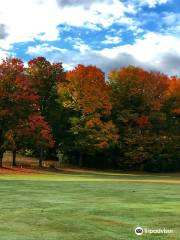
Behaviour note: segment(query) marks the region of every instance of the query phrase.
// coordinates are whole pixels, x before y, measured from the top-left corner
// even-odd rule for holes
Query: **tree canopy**
[[[3,153],[7,150],[13,151],[13,164],[16,164],[15,160],[16,152],[20,150],[31,149],[33,153],[39,157],[39,165],[42,166],[42,160],[48,157],[56,158],[56,153],[61,153],[68,164],[77,164],[81,166],[117,168],[126,170],[173,171],[180,169],[180,97],[180,79],[176,76],[170,77],[160,72],[148,71],[134,65],[110,71],[107,80],[103,71],[95,66],[87,66],[80,64],[70,71],[64,71],[62,63],[52,63],[43,57],[38,57],[29,61],[26,67],[20,59],[14,58],[3,59],[0,65],[0,166],[2,166]]]

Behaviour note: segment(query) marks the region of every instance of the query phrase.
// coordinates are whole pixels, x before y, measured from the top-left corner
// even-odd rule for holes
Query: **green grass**
[[[42,173],[35,175],[0,175],[0,239],[3,240],[103,240],[123,240],[146,239],[154,240],[166,239],[171,240],[180,238],[180,175],[176,174],[164,174],[160,175],[142,174],[81,173],[72,174],[54,173]],[[135,236],[134,229],[138,226],[156,229],[161,228],[173,229],[174,234],[146,234],[142,236]]]

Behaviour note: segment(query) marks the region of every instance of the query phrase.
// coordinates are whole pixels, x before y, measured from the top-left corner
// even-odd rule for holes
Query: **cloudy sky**
[[[154,70],[159,70],[170,75],[180,75],[180,0],[0,0],[0,58],[8,56],[21,58],[26,62],[30,59],[37,56],[44,56],[51,61],[63,62],[65,69],[70,69],[79,63],[96,65],[101,68],[106,72],[113,68],[117,68],[131,64]]]

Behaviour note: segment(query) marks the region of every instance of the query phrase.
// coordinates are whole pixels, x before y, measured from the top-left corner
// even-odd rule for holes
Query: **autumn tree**
[[[63,132],[63,126],[64,118],[62,110],[62,105],[59,100],[59,97],[57,93],[57,85],[65,79],[65,74],[61,63],[50,63],[46,58],[42,57],[38,57],[33,59],[28,62],[28,66],[26,70],[28,77],[32,83],[32,87],[35,92],[39,97],[40,109],[41,114],[48,123],[51,129],[56,142],[56,147],[62,140],[61,136]]]
[[[0,65],[0,167],[2,167],[2,162],[3,154],[6,149],[8,140],[11,136],[11,132],[16,128],[20,121],[23,121],[28,118],[28,116],[38,109],[38,96],[32,91],[31,84],[28,80],[24,73],[24,68],[23,63],[21,60],[14,58],[10,58],[2,61]]]
[[[24,142],[25,142],[27,147],[34,149],[35,149],[40,153],[39,158],[39,167],[42,167],[42,163],[44,156],[44,151],[48,149],[53,147],[55,143],[52,133],[52,132],[48,124],[45,120],[43,116],[39,114],[32,114],[34,115],[30,115],[26,122],[27,123],[24,123],[21,130],[20,129],[20,133],[21,139],[23,136]],[[22,130],[23,128],[23,132]]]
[[[42,56],[29,61],[28,66],[25,68],[21,60],[14,58],[7,58],[0,63],[0,167],[2,167],[3,153],[10,149],[13,153],[13,165],[16,165],[16,152],[21,149],[29,148],[39,153],[39,166],[41,167],[46,152],[53,148],[52,152],[65,153],[69,158],[71,162],[76,161],[81,166],[90,163],[95,167],[99,159],[107,159],[108,166],[124,169],[159,171],[164,170],[176,170],[180,169],[180,98],[180,79],[176,76],[170,77],[158,72],[148,71],[138,67],[131,66],[111,71],[106,82],[104,74],[98,67],[80,65],[65,74],[61,63],[51,63]]]
[[[10,129],[6,134],[5,144],[7,149],[12,151],[13,155],[13,166],[16,166],[16,154],[18,150],[27,149],[34,149],[40,153],[39,160],[39,167],[42,167],[42,163],[44,155],[44,151],[54,146],[54,141],[53,137],[52,132],[47,122],[45,121],[43,116],[37,113],[35,113],[30,115],[27,119],[20,120],[18,124],[14,129]]]
[[[100,149],[105,149],[117,142],[118,136],[116,129],[112,121],[109,119],[111,111],[110,93],[110,89],[106,84],[104,74],[101,70],[94,66],[90,66],[78,65],[74,70],[67,72],[67,76],[65,82],[59,84],[59,93],[64,107],[70,110],[72,114],[69,120],[70,127],[68,133],[70,134],[73,144],[71,142],[71,148],[75,149],[79,156],[79,165],[82,166],[82,161],[83,155],[89,153],[93,151],[95,152]]]
[[[56,92],[58,83],[60,83],[64,78],[65,74],[61,63],[54,63],[52,64],[47,60],[43,57],[40,57],[33,59],[28,62],[27,74],[32,84],[33,89],[40,98],[40,110],[43,116],[46,116],[48,113],[51,101],[55,99],[56,97]]]
[[[166,75],[156,72],[149,72],[137,67],[130,66],[125,68],[125,67],[118,70],[113,70],[109,75],[109,83],[111,87],[112,91],[112,97],[114,109],[114,114],[118,115],[120,113],[120,120],[129,121],[134,120],[138,115],[138,117],[142,115],[148,114],[152,110],[159,110],[164,99],[164,94],[167,89],[168,85],[168,78]],[[127,118],[129,114],[129,119]],[[124,118],[122,119],[123,114]]]
[[[156,72],[146,71],[138,67],[128,66],[130,67],[125,67],[118,70],[113,70],[109,75],[109,84],[112,90],[113,114],[113,119],[121,133],[121,137],[119,147],[120,164],[130,168],[142,168],[144,163],[148,160],[152,158],[152,154],[149,150],[150,142],[156,142],[152,140],[158,134],[162,134],[165,127],[166,116],[161,110],[163,106],[165,98],[165,94],[168,88],[168,83],[169,79],[166,75]]]
[[[166,113],[167,119],[167,127],[171,133],[173,132],[174,134],[179,133],[180,129],[180,79],[174,76],[175,77],[171,77],[168,82],[168,88],[165,95],[165,99],[163,107],[163,112]]]

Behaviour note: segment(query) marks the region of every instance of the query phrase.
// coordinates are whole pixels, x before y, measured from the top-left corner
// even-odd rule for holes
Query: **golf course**
[[[172,240],[180,240],[180,174],[121,173],[88,171],[78,170],[69,170],[51,172],[43,170],[37,170],[33,171],[25,169],[11,170],[3,169],[0,175],[0,240],[62,240],[130,240],[136,239],[159,240],[163,239]],[[174,231],[170,233],[155,234],[145,233],[141,236],[136,236],[135,231],[136,227],[152,229],[169,229]]]

